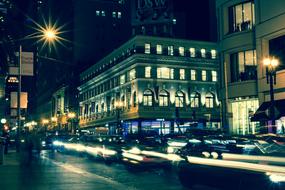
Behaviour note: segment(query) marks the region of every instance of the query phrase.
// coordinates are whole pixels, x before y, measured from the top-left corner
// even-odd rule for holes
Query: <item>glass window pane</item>
[[[238,55],[238,60],[239,68],[239,72],[243,72],[244,70],[244,52],[239,52]]]
[[[195,57],[196,56],[195,52],[195,48],[191,48],[189,49],[190,53],[190,57]]]
[[[185,47],[179,47],[179,54],[180,56],[184,56],[185,55],[184,48]]]
[[[247,2],[249,3],[245,3],[243,6],[244,10],[243,14],[244,12],[244,19],[245,29],[250,29],[252,24],[252,13],[251,6],[251,2]]]
[[[206,57],[206,50],[205,49],[201,49],[201,57],[204,58]]]
[[[242,4],[235,6],[235,11],[236,25],[236,29],[239,31],[241,31],[241,24],[243,20],[242,19]]]
[[[184,80],[185,78],[185,70],[184,69],[180,69],[180,74],[179,72],[180,76],[180,80]]]
[[[145,67],[145,78],[150,78],[151,76],[151,67]]]
[[[254,60],[253,51],[251,50],[247,51],[245,51],[245,65],[254,65]]]
[[[145,46],[145,52],[146,54],[150,54],[150,44],[146,43]]]
[[[173,46],[168,46],[168,55],[174,56],[172,55],[174,55],[174,51]]]
[[[162,54],[162,46],[161,45],[157,45],[156,48],[157,55],[158,54]]]

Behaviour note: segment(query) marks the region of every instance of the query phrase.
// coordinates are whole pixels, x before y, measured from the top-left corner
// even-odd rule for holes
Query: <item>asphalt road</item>
[[[37,157],[33,157],[32,161],[27,161],[27,155],[18,155],[18,158],[12,158],[14,154],[9,154],[6,164],[0,166],[0,190],[114,190],[183,190],[187,190],[181,184],[175,171],[171,170],[156,169],[138,170],[130,170],[124,166],[126,165],[116,163],[108,165],[101,161],[91,160],[85,157],[81,157],[76,155],[70,155],[48,151],[44,151]],[[210,190],[209,188],[201,187],[196,187],[192,190]]]

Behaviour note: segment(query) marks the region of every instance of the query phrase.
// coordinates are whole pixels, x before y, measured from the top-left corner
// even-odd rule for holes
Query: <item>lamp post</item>
[[[263,62],[263,63],[266,68],[266,72],[267,84],[271,85],[270,86],[270,115],[271,123],[272,133],[276,133],[275,118],[275,110],[274,93],[274,86],[276,83],[276,68],[279,64],[279,63],[278,59],[277,59],[273,57],[269,58],[265,58]]]
[[[16,146],[17,152],[19,152],[20,140],[21,123],[21,91],[22,83],[21,85],[22,71],[22,45],[19,45],[19,57],[18,76],[18,84],[17,103],[17,120],[18,126],[17,131]],[[59,34],[58,29],[56,29],[53,27],[46,26],[46,28],[39,26],[41,29],[37,30],[40,32],[40,35],[35,36],[40,38],[40,40],[44,40],[44,44],[48,43],[50,45],[59,39],[58,34]]]
[[[117,130],[119,135],[122,135],[122,131],[123,133],[120,120],[120,113],[123,106],[123,103],[121,101],[117,101],[115,104],[115,106],[117,114]]]

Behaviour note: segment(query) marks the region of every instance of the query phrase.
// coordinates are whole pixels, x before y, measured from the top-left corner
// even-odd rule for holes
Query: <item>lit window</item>
[[[145,52],[146,54],[150,54],[150,45],[151,44],[147,43],[145,45]]]
[[[200,103],[200,94],[198,93],[192,93],[190,97],[190,107],[195,108],[199,107]]]
[[[105,11],[101,11],[101,15],[103,16],[107,16],[105,14]]]
[[[195,48],[191,48],[189,49],[190,55],[190,57],[195,57],[196,55]]]
[[[213,71],[211,72],[212,74],[212,81],[215,82],[217,81],[217,71]]]
[[[206,81],[207,79],[207,74],[206,70],[202,70],[202,81]]]
[[[137,70],[133,69],[129,72],[130,81],[135,79],[136,77],[136,71]]]
[[[185,69],[180,69],[179,72],[180,76],[180,80],[185,80]]]
[[[171,68],[162,67],[164,68],[157,68],[157,78],[168,79],[173,79],[174,77],[174,69],[169,69]]]
[[[196,78],[196,70],[191,70],[191,80],[196,80],[197,76]]]
[[[157,46],[156,44],[156,50],[157,54],[162,54],[162,46],[158,44]]]
[[[230,55],[231,65],[233,69],[232,68],[231,77],[231,82],[243,81],[250,80],[255,80],[257,79],[257,75],[256,56],[256,51],[254,50],[248,50],[246,51],[238,52]]]
[[[173,23],[174,25],[178,22],[177,21],[176,19],[173,19]]]
[[[168,46],[168,55],[173,56],[174,54],[174,50],[173,46]]]
[[[120,12],[118,12],[118,18],[120,19],[122,17],[122,13]]]
[[[213,94],[210,93],[206,95],[205,100],[205,107],[208,108],[213,108],[214,106],[214,98]]]
[[[206,50],[205,49],[201,49],[201,57],[204,58],[206,57]]]
[[[96,12],[96,16],[100,16],[100,11],[98,9]]]
[[[153,102],[153,94],[151,90],[146,90],[143,95],[143,105],[146,106],[152,106]]]
[[[112,17],[115,18],[116,18],[116,14],[117,16],[116,12],[112,12]]]
[[[179,55],[181,56],[185,56],[185,52],[184,47],[179,47]]]
[[[175,100],[175,106],[178,107],[183,107],[184,105],[184,96],[183,92],[179,91],[176,93]]]
[[[211,50],[211,57],[212,59],[216,59],[217,55],[217,54],[216,50]]]
[[[151,76],[151,67],[145,67],[145,78],[150,78]]]
[[[252,28],[255,23],[254,3],[255,2],[246,2],[230,7],[229,10],[229,31],[230,33],[234,32],[238,32],[252,29]]]
[[[159,93],[159,106],[168,106],[169,102],[169,93],[167,91],[163,90]]]
[[[121,75],[120,78],[120,82],[121,86],[123,84],[125,84],[125,75]]]

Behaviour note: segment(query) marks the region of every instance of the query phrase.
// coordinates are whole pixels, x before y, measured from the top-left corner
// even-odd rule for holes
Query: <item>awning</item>
[[[251,121],[267,121],[271,119],[270,117],[271,103],[272,102],[263,102],[259,108],[257,110],[253,116],[252,118],[251,116]],[[285,116],[285,99],[281,99],[283,100],[275,100],[274,102],[275,116],[275,120],[277,120],[281,118],[283,116]]]

